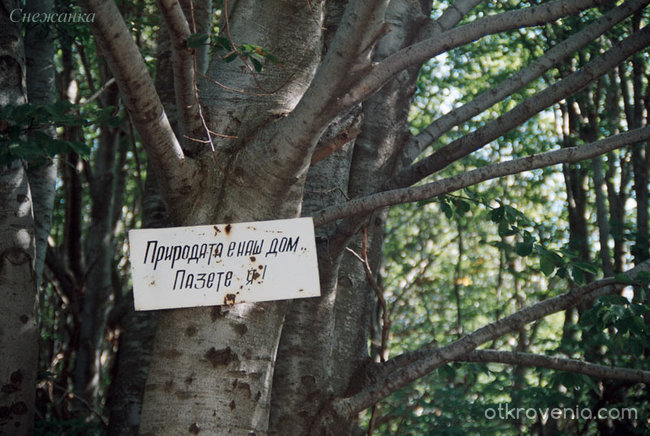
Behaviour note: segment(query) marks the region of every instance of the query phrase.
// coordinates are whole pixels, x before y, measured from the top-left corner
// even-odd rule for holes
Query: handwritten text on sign
[[[234,224],[135,230],[129,231],[135,310],[146,310],[215,305],[231,305],[237,303],[320,296],[320,291],[313,223],[310,217],[294,219]]]

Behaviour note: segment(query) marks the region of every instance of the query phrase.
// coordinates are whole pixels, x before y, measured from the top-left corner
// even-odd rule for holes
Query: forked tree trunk
[[[187,147],[195,151],[207,172],[201,187],[192,192],[192,211],[178,210],[178,205],[168,204],[177,225],[240,222],[299,216],[305,174],[298,180],[282,180],[282,174],[269,174],[255,164],[268,162],[270,150],[259,150],[256,154],[246,152],[255,147],[246,143],[266,124],[292,109],[305,91],[320,56],[320,2],[311,2],[313,17],[306,5],[289,1],[277,2],[268,8],[260,8],[250,1],[231,2],[228,12],[229,30],[234,41],[262,46],[285,61],[284,66],[267,65],[263,74],[252,73],[238,60],[228,64],[217,58],[209,68],[208,75],[231,87],[248,91],[244,93],[232,92],[209,82],[201,83],[203,110],[213,132],[238,137],[216,145],[227,152],[218,154],[215,164],[209,145],[188,141]],[[197,433],[216,434],[265,434],[268,428],[271,387],[276,351],[287,305],[286,301],[256,304],[238,304],[232,307],[196,308],[161,312],[145,394],[140,434],[152,435]],[[282,30],[291,28],[295,35],[289,39]],[[191,137],[205,137],[199,131],[185,133]],[[261,99],[251,94],[269,93]]]

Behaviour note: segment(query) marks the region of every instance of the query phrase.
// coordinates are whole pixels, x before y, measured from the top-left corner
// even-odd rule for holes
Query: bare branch
[[[591,363],[575,359],[553,356],[548,356],[529,353],[480,349],[482,350],[475,350],[468,354],[457,359],[455,361],[493,363],[501,363],[505,364],[538,367],[578,373],[584,374],[602,379],[608,379],[637,382],[650,384],[650,371],[615,367]]]
[[[404,203],[427,200],[448,193],[488,180],[541,168],[561,163],[573,163],[592,158],[621,147],[650,139],[650,126],[617,135],[586,145],[574,147],[570,147],[485,166],[421,186],[386,191],[355,199],[343,204],[324,209],[314,214],[314,224],[318,226],[352,215],[370,212],[381,207],[389,206]]]
[[[212,0],[181,0],[181,6],[187,17],[190,27],[190,31],[197,34],[209,36],[212,31],[211,27],[212,19]],[[199,47],[194,49],[196,62],[195,67],[196,71],[200,73],[205,73],[209,62],[210,48],[209,41]]]
[[[94,13],[94,22],[90,25],[104,56],[116,80],[126,107],[129,111],[152,164],[160,175],[161,189],[168,203],[178,205],[179,209],[183,208],[188,196],[182,194],[192,187],[192,178],[196,172],[196,164],[191,160],[186,160],[179,143],[172,129],[137,46],[133,40],[115,3],[110,0],[82,0],[80,3],[87,13]]]
[[[81,101],[79,105],[83,106],[87,105],[95,100],[101,96],[109,87],[113,85],[116,81],[114,77],[112,77],[103,84],[92,96],[87,99]]]
[[[292,132],[294,147],[287,149],[287,160],[297,155],[303,155],[305,150],[313,149],[318,138],[331,119],[343,109],[340,103],[343,94],[354,81],[365,74],[371,63],[371,52],[377,40],[388,30],[384,22],[384,16],[388,0],[354,0],[349,2],[337,31],[324,59],[309,87],[296,107],[288,117],[281,121],[281,128]],[[300,148],[300,153],[295,153],[295,148]]]
[[[205,137],[206,132],[202,123],[199,111],[198,94],[196,84],[196,79],[194,51],[188,47],[188,40],[191,34],[190,27],[180,4],[177,0],[157,0],[170,36],[172,51],[172,65],[174,77],[174,85],[176,104],[179,115],[180,136],[198,137],[202,133],[201,138]]]
[[[486,17],[442,33],[401,50],[390,56],[381,62],[346,94],[342,103],[347,106],[362,101],[383,86],[391,77],[410,66],[419,64],[446,51],[469,43],[477,40],[484,36],[519,28],[544,24],[565,16],[575,14],[602,2],[598,0],[563,0],[518,10],[508,11],[501,14]]]
[[[588,44],[620,22],[648,4],[648,0],[632,0],[612,9],[605,15],[574,35],[559,43],[529,65],[507,79],[497,86],[479,95],[471,101],[439,118],[423,130],[406,145],[402,166],[407,165],[428,146],[451,128],[467,121],[525,86],[542,75],[546,71],[562,62],[576,51]]]
[[[441,16],[437,20],[429,22],[422,31],[420,36],[420,40],[431,38],[438,35],[444,31],[449,29],[456,25],[468,12],[482,2],[482,0],[457,0],[448,6]]]
[[[462,338],[444,347],[428,350],[422,350],[398,356],[388,361],[369,385],[351,397],[335,400],[331,407],[334,413],[341,416],[362,411],[402,387],[427,374],[446,363],[460,359],[481,345],[551,314],[573,307],[595,294],[604,295],[620,292],[624,285],[611,278],[596,281],[561,295],[536,303],[502,319],[482,327]],[[650,271],[650,261],[645,261],[626,273],[632,280],[642,272]]]
[[[486,125],[463,137],[456,140],[424,159],[397,174],[389,183],[388,187],[402,187],[411,185],[491,142],[536,114],[564,98],[578,91],[607,72],[634,53],[650,45],[650,27],[646,26],[638,32],[634,33],[619,44],[613,47],[602,55],[586,64],[583,68],[525,100],[510,111],[500,116]]]
[[[344,130],[326,144],[316,149],[313,154],[311,160],[311,165],[314,165],[336,151],[355,139],[362,131],[357,128],[351,127]]]

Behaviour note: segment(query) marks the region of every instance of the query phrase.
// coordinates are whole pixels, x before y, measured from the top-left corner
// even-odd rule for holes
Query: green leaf
[[[270,53],[269,52],[266,56],[267,59],[272,62],[276,64],[283,64],[282,60],[276,56]]]
[[[584,273],[581,269],[577,268],[574,266],[572,269],[572,277],[575,282],[580,285],[584,284],[585,282],[585,278]]]
[[[121,126],[123,124],[123,120],[118,116],[114,116],[114,117],[109,118],[106,122],[107,125],[114,128]]]
[[[555,270],[555,264],[552,259],[548,256],[540,256],[540,269],[547,277],[551,275]]]
[[[15,107],[12,112],[11,115],[14,121],[18,123],[23,123],[34,114],[35,110],[34,106],[30,104],[24,104]]]
[[[29,162],[34,161],[42,160],[46,154],[42,146],[32,141],[21,141],[14,146],[13,153],[19,158]]]
[[[53,157],[56,155],[68,152],[71,149],[67,141],[55,139],[51,139],[46,145],[46,151],[49,157]]]
[[[15,105],[9,104],[3,107],[0,107],[0,118],[7,120],[12,119],[12,115],[14,108],[15,110]]]
[[[507,221],[511,224],[515,223],[519,214],[519,212],[515,209],[513,207],[509,206],[505,205],[507,206],[504,206],[505,212],[505,217]]]
[[[59,100],[53,103],[49,103],[44,105],[44,109],[51,115],[55,117],[59,117],[64,115],[72,108],[73,104],[68,101],[63,100]]]
[[[624,297],[620,295],[612,294],[614,295],[607,295],[600,298],[599,299],[603,304],[611,306],[616,305],[626,305],[630,302]]]
[[[191,35],[190,35],[187,40],[187,47],[190,48],[198,48],[203,45],[205,44],[209,37],[209,35],[205,34],[196,33]]]
[[[531,254],[533,250],[534,243],[531,239],[530,241],[526,241],[522,242],[516,244],[515,249],[516,253],[520,256],[525,257]]]
[[[644,350],[644,344],[639,341],[634,340],[630,341],[627,341],[626,346],[628,352],[633,356],[639,356],[643,354]]]
[[[466,214],[470,209],[470,204],[467,202],[463,200],[457,200],[456,203],[456,213],[460,216],[462,216]]]
[[[647,306],[643,304],[633,304],[630,307],[632,314],[638,317],[642,317],[647,315],[650,308]]]
[[[576,268],[580,269],[583,272],[591,274],[597,274],[597,268],[596,268],[591,264],[584,262],[573,262],[572,265]]]
[[[223,59],[225,62],[229,63],[233,61],[237,58],[237,53],[234,52],[230,54]]]
[[[254,57],[249,57],[249,58],[254,68],[258,73],[262,72],[263,68],[261,62]]]
[[[636,276],[636,280],[640,283],[646,285],[650,284],[650,272],[646,271],[640,271]]]
[[[600,395],[600,389],[598,385],[591,376],[583,375],[582,379],[583,379],[585,383],[596,395]]]
[[[451,207],[448,203],[444,202],[440,202],[440,207],[441,209],[448,219],[451,219],[453,216],[453,211]]]
[[[614,277],[617,282],[628,284],[632,284],[636,282],[635,281],[629,274],[625,273],[617,273]]]
[[[504,214],[504,207],[502,206],[500,207],[492,210],[489,214],[491,221],[496,222],[494,223],[499,223],[503,220]]]
[[[67,142],[69,147],[78,154],[83,157],[86,158],[90,155],[90,148],[85,143],[77,141],[65,141]]]
[[[218,36],[214,38],[214,42],[217,47],[230,51],[234,49],[229,39],[225,37],[221,36]]]
[[[507,220],[503,220],[499,223],[498,228],[498,232],[500,236],[510,236],[516,234],[518,230],[515,226],[510,226],[510,225]]]

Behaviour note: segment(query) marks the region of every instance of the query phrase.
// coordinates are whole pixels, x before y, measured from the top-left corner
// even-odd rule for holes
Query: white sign
[[[311,218],[294,219],[232,224],[133,230],[129,230],[130,254],[134,293],[135,310],[143,310],[218,305],[319,296],[320,291],[313,222]]]

